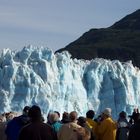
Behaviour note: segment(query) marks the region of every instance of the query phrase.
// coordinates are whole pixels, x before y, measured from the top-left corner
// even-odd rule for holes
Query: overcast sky
[[[25,46],[31,44],[34,46],[42,46],[47,47],[55,51],[67,45],[78,38],[84,33],[93,28],[102,28],[110,26],[125,16],[131,13],[140,8],[140,0],[0,0],[0,49],[7,48],[14,50],[18,49],[19,50]]]

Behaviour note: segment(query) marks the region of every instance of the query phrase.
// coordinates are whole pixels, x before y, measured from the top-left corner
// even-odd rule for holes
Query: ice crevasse
[[[29,47],[25,47],[20,51],[13,51],[9,49],[3,49],[0,54],[0,113],[11,111],[15,111],[20,112],[25,105],[38,105],[41,107],[43,114],[47,114],[51,110],[59,111],[61,114],[65,111],[69,112],[75,110],[81,115],[85,115],[86,111],[90,109],[95,110],[96,114],[100,114],[106,107],[110,107],[112,110],[112,114],[114,118],[118,117],[119,112],[126,111],[129,115],[135,107],[140,108],[140,72],[139,68],[133,66],[132,61],[126,62],[121,62],[117,60],[112,60],[114,61],[98,58],[94,59],[90,61],[86,60],[82,60],[72,59],[70,54],[67,52],[58,53],[54,54],[49,48],[27,46]]]

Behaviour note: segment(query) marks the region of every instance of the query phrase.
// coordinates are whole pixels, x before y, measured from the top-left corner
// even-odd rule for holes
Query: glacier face
[[[67,52],[65,52],[54,54],[50,49],[41,47],[42,48],[38,48],[30,46],[29,47],[25,47],[20,51],[12,51],[9,49],[5,49],[1,51],[0,58],[0,113],[11,111],[21,111],[25,105],[31,105],[35,104],[40,106],[43,112],[43,114],[47,114],[50,110],[56,110],[62,113],[65,111],[71,112],[69,111],[75,110],[79,112],[79,115],[84,115],[88,109],[93,109],[98,115],[107,107],[112,108],[112,113],[114,118],[117,118],[118,114],[123,110],[130,114],[135,107],[140,108],[140,70],[134,66],[129,62],[122,63],[116,60],[112,61],[103,59],[95,59],[90,61],[82,60],[72,59],[70,54]]]

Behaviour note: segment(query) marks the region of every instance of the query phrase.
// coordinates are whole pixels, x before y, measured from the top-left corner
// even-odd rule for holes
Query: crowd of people
[[[65,112],[62,115],[62,119],[60,119],[60,114],[58,111],[54,111],[49,113],[47,119],[47,123],[42,116],[41,110],[39,106],[34,105],[31,107],[28,106],[24,107],[22,115],[13,112],[5,113],[1,115],[0,116],[0,140],[136,140],[140,139],[140,135],[139,131],[140,125],[140,114],[138,110],[139,109],[134,109],[134,110],[133,114],[129,116],[129,120],[127,119],[127,115],[125,111],[120,112],[119,117],[117,121],[114,121],[111,116],[111,108],[105,108],[103,112],[96,118],[94,118],[96,113],[92,110],[88,110],[86,114],[86,116],[78,116],[78,113],[75,111],[69,112],[71,113]]]

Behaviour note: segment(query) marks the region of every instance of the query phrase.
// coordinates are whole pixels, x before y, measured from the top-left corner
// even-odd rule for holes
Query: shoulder
[[[107,125],[112,124],[117,124],[109,117],[105,119],[101,122],[104,124],[109,124]]]
[[[69,126],[73,128],[73,129],[80,128],[81,128],[81,126],[77,124],[72,122],[73,123],[69,123]]]
[[[114,123],[116,121],[112,121],[114,120],[110,117],[109,117],[105,120],[108,122],[113,122]]]
[[[41,122],[36,122],[38,123],[33,123],[31,124],[35,127],[47,128],[50,129],[52,128],[50,124],[45,123]]]
[[[24,131],[31,127],[33,125],[30,123],[26,125],[21,128],[21,131]]]

